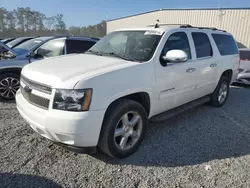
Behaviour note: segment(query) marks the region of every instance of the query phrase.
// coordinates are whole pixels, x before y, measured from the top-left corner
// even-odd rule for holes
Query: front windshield
[[[32,39],[20,44],[13,48],[18,54],[20,54],[24,53],[28,51],[45,40],[49,39],[49,37],[43,37],[39,38],[36,38]]]
[[[113,32],[109,34],[96,43],[89,51],[98,55],[113,55],[123,57],[129,60],[142,62],[147,61],[151,59],[156,48],[159,42],[162,35],[162,33],[160,32],[148,31],[143,30],[145,31],[119,31]]]

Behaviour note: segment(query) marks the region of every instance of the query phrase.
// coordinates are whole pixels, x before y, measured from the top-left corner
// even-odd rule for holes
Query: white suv
[[[30,125],[39,134],[74,151],[86,153],[95,152],[97,148],[116,159],[126,157],[135,152],[141,143],[150,119],[155,120],[163,119],[168,116],[166,111],[173,110],[203,99],[204,103],[208,99],[213,106],[219,107],[225,104],[229,91],[229,85],[237,78],[239,63],[239,52],[233,36],[227,32],[215,29],[193,27],[189,25],[181,26],[161,26],[157,25],[154,27],[138,28],[118,30],[108,34],[93,46],[86,54],[68,55],[41,60],[25,66],[21,73],[21,86],[16,95],[17,107],[21,115]]]

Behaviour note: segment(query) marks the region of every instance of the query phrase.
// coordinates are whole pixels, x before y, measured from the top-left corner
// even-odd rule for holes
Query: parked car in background
[[[16,38],[5,38],[7,39],[2,39],[0,42],[1,42],[5,44],[7,44],[7,43],[12,41]]]
[[[12,100],[15,98],[15,94],[19,87],[20,72],[21,72],[23,66],[34,61],[40,60],[46,58],[58,56],[66,54],[79,53],[83,53],[95,44],[99,40],[95,38],[64,36],[52,37],[40,37],[29,40],[13,48],[9,48],[8,46],[2,43],[0,45],[2,48],[0,51],[0,98],[7,100]]]
[[[35,37],[21,37],[17,38],[5,44],[9,47],[12,48],[13,48],[21,44],[22,43],[34,38]]]
[[[198,104],[208,102],[215,107],[222,107],[227,101],[229,91],[229,85],[237,78],[239,62],[239,54],[235,39],[230,33],[212,28],[193,27],[188,25],[177,26],[134,28],[117,30],[105,36],[84,54],[78,55],[53,58],[26,65],[21,71],[21,86],[16,95],[17,108],[21,115],[37,133],[72,150],[79,152],[95,152],[97,147],[105,153],[114,158],[124,158],[135,152],[143,140],[148,124],[148,119],[156,119],[161,120],[170,114],[178,111],[191,103],[193,107]]]
[[[250,49],[248,48],[241,48],[240,50],[239,48],[240,56],[240,60],[239,73],[237,78],[235,82],[236,83],[245,84],[250,85]]]

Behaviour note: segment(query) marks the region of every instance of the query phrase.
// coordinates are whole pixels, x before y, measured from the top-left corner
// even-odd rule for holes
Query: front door
[[[200,75],[199,68],[196,63],[193,62],[194,51],[191,50],[190,45],[190,36],[188,36],[186,32],[180,31],[175,32],[171,33],[166,36],[166,42],[164,46],[160,55],[159,60],[157,60],[155,65],[156,69],[156,85],[155,92],[157,92],[158,98],[157,103],[157,107],[158,113],[168,110],[181,105],[190,101],[195,98],[195,90],[199,81],[198,80]],[[182,50],[186,52],[188,56],[188,62],[170,63],[165,64],[161,57],[169,51],[175,49]]]

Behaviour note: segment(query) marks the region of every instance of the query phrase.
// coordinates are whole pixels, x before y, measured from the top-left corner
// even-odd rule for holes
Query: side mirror
[[[165,56],[162,57],[162,59],[166,62],[178,63],[181,62],[186,62],[188,59],[187,53],[182,50],[171,50],[167,52]]]

